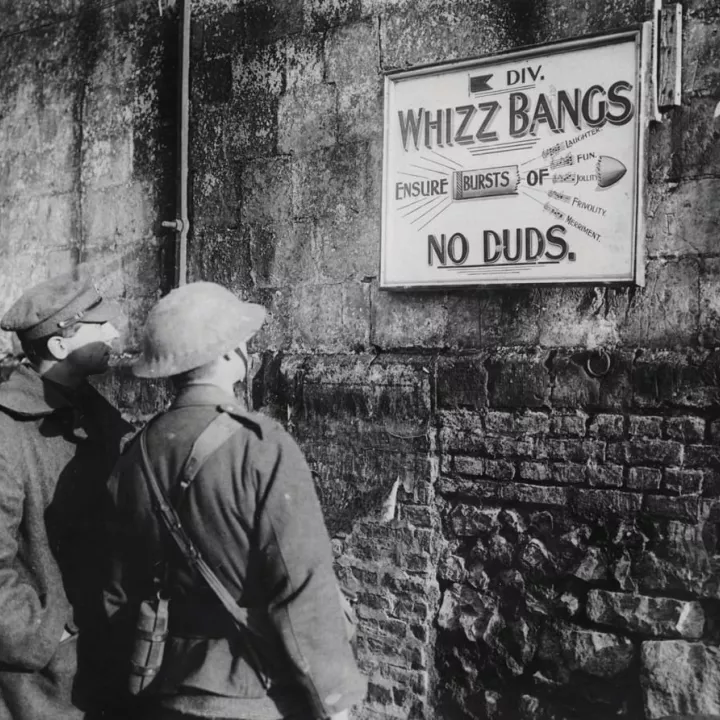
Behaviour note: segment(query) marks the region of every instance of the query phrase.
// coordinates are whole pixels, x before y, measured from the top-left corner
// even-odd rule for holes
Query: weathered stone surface
[[[325,62],[323,36],[319,34],[313,34],[303,35],[299,34],[287,38],[285,46],[286,61],[285,70],[285,91],[291,91],[300,86],[314,85],[322,83],[325,78]]]
[[[451,470],[462,475],[468,475],[478,477],[484,475],[485,460],[481,458],[477,458],[460,456],[456,456],[452,458]]]
[[[686,52],[683,64],[683,80],[685,91],[688,95],[698,97],[704,96],[711,97],[717,97],[720,89],[720,75],[718,68],[720,57],[717,46],[717,30],[716,26],[707,21],[712,20],[710,5],[706,3],[708,6],[705,11],[709,14],[700,16],[696,11],[691,10],[689,14],[692,19],[685,23],[683,29],[683,41]],[[696,22],[695,18],[704,18],[707,22]],[[719,19],[716,13],[715,20]]]
[[[701,443],[705,436],[705,421],[701,418],[690,416],[683,416],[679,417],[671,417],[666,419],[666,433],[668,438],[677,440],[688,443]]]
[[[709,346],[716,346],[720,340],[720,294],[717,287],[717,281],[720,274],[720,261],[716,258],[705,258],[701,266],[700,283],[700,325],[702,329],[702,341]]]
[[[502,460],[495,460],[485,459],[483,465],[483,474],[487,477],[495,480],[504,481],[509,481],[513,479],[515,475],[515,465],[510,462]]]
[[[329,147],[336,143],[337,120],[337,97],[335,88],[326,84],[303,86],[282,96],[278,105],[278,151],[284,154],[300,154],[312,152],[318,148]],[[297,112],[302,107],[302,113]]]
[[[513,561],[514,547],[506,538],[501,535],[494,535],[485,542],[485,551],[481,553],[477,544],[472,553],[480,558],[479,559],[489,564],[495,564],[496,567],[509,568]]]
[[[479,507],[468,505],[458,505],[453,511],[450,518],[452,525],[453,531],[456,535],[463,536],[471,536],[489,533],[493,528],[497,521],[498,510]]]
[[[698,329],[699,313],[697,294],[691,288],[697,287],[699,280],[699,269],[697,261],[693,259],[682,259],[675,261],[664,260],[648,261],[646,268],[647,275],[645,288],[637,294],[632,305],[628,305],[627,319],[619,329],[620,339],[651,347],[662,347],[692,344],[696,341]]]
[[[462,357],[450,358],[442,357],[438,359],[437,370],[437,384],[438,408],[465,408],[478,411],[487,405],[487,371],[485,370],[483,357]]]
[[[297,223],[290,226],[283,226],[262,222],[247,222],[239,238],[237,233],[225,234],[213,233],[216,237],[227,238],[231,246],[227,248],[218,247],[219,243],[215,242],[212,247],[206,247],[207,255],[219,255],[219,264],[227,269],[222,274],[216,270],[219,279],[227,277],[227,273],[233,273],[230,277],[238,276],[243,281],[257,288],[274,288],[294,283],[320,281],[317,270],[316,249],[311,222]],[[231,263],[227,263],[227,254],[248,258],[244,268],[239,268]],[[209,258],[202,258],[204,267],[207,267]]]
[[[564,286],[553,290],[542,288],[537,291],[539,308],[542,312],[539,322],[539,333],[538,344],[544,347],[587,347],[592,348],[618,344],[618,327],[614,316],[600,311],[606,301],[606,290],[598,287],[592,288],[576,288]]]
[[[268,156],[276,154],[278,126],[277,113],[278,102],[283,89],[286,59],[285,45],[282,41],[265,45],[251,45],[246,52],[233,54],[232,73],[232,96],[223,119],[225,137],[232,138],[232,149],[234,156],[243,158]]]
[[[711,383],[714,376],[712,367],[708,365],[710,358],[706,353],[679,353],[665,350],[659,351],[644,352],[637,357],[632,367],[633,404],[643,408],[701,408],[713,403],[716,395],[716,389]]]
[[[517,544],[525,538],[527,530],[526,522],[522,514],[515,510],[504,508],[498,513],[498,522],[501,529],[505,536],[511,539],[513,543]]]
[[[672,716],[720,716],[720,651],[716,647],[680,641],[650,641],[642,643],[641,656],[641,678],[644,696],[645,716],[651,720]]]
[[[319,29],[321,30],[331,26],[350,23],[360,18],[360,0],[350,0],[346,2],[338,2],[338,0],[310,0],[302,4],[305,28],[313,30]]]
[[[632,440],[618,443],[609,443],[607,447],[607,458],[609,462],[635,464],[647,464],[678,465],[682,464],[684,448],[682,444],[675,441],[653,440]]]
[[[683,470],[679,468],[667,468],[665,472],[663,486],[666,490],[674,494],[683,495],[698,494],[702,492],[703,484],[703,472],[696,470]]]
[[[669,518],[694,523],[698,521],[700,508],[700,498],[696,495],[683,495],[677,496],[653,495],[647,494],[644,499],[644,506],[649,513],[656,516]]]
[[[438,305],[429,306],[423,297],[394,293],[380,292],[373,291],[372,342],[379,347],[432,347],[442,343],[445,325],[448,321],[448,315],[445,307]]]
[[[699,597],[716,597],[720,586],[720,580],[712,560],[712,555],[717,542],[713,525],[709,524],[690,525],[685,522],[671,520],[658,524],[657,539],[644,550],[637,553],[634,574],[641,589],[657,593],[690,592]]]
[[[551,471],[549,466],[545,463],[527,462],[520,462],[519,474],[520,478],[535,482],[544,482],[551,478]]]
[[[560,351],[555,354],[551,364],[553,379],[551,398],[553,407],[581,408],[590,407],[597,411],[620,411],[626,407],[632,395],[631,380],[631,371],[633,364],[633,354],[621,351],[610,353],[611,361],[609,372],[601,378],[592,377],[584,369],[588,355],[584,352],[570,354]]]
[[[648,226],[648,254],[653,255],[698,255],[712,251],[711,239],[718,231],[720,222],[714,209],[720,180],[712,178],[682,182],[673,189],[668,191],[666,183],[651,186],[648,204],[649,215]]]
[[[701,468],[706,467],[715,469],[720,468],[720,448],[716,445],[688,445],[686,448],[686,466],[692,468]]]
[[[700,638],[703,633],[705,618],[701,603],[598,590],[591,590],[588,596],[587,607],[588,617],[595,622],[624,630],[652,636],[667,637],[679,637],[691,639]]]
[[[547,458],[554,461],[566,461],[578,463],[602,463],[605,458],[606,443],[602,441],[592,440],[568,440],[549,438],[538,445],[537,458]]]
[[[344,85],[354,84],[361,80],[374,80],[379,72],[379,48],[377,24],[374,19],[334,28],[328,35],[325,44],[326,77],[328,82]],[[362,58],[362,62],[357,61]]]
[[[379,202],[379,179],[376,174],[379,149],[369,143],[356,143],[325,148],[296,159],[292,166],[292,193],[293,213],[296,218],[329,216],[336,213],[371,212]]]
[[[538,344],[540,335],[539,317],[540,311],[534,301],[534,293],[516,289],[509,288],[500,290],[481,290],[475,293],[477,300],[475,306],[476,314],[475,321],[479,328],[479,347],[533,347]]]
[[[599,465],[594,463],[589,463],[586,476],[589,485],[593,487],[622,487],[624,470],[622,466],[618,465],[610,464]]]
[[[652,178],[676,181],[709,177],[717,177],[720,164],[720,152],[715,141],[716,123],[714,115],[717,99],[709,97],[693,98],[672,113],[671,122],[654,128],[652,147],[649,165]]]
[[[642,500],[642,494],[610,490],[585,489],[572,487],[569,490],[569,498],[574,510],[582,517],[593,518],[613,515],[623,517],[632,518],[640,511]]]
[[[546,577],[552,565],[552,561],[545,545],[540,540],[533,538],[521,548],[518,557],[519,566],[529,578]]]
[[[505,489],[500,492],[499,499],[511,502],[530,504],[564,506],[568,500],[568,492],[567,488],[557,487],[546,487],[516,483],[502,486]]]
[[[574,570],[572,574],[579,579],[587,582],[604,580],[607,577],[608,569],[607,559],[602,549],[595,547],[590,547],[583,558]]]
[[[308,282],[316,274],[319,280],[331,282],[360,282],[367,283],[367,278],[372,276],[376,271],[376,261],[371,251],[379,239],[379,223],[373,218],[369,218],[339,209],[335,215],[314,220],[310,246],[311,250],[310,257],[311,265],[296,282]],[[294,225],[302,227],[303,223],[296,221]]]
[[[549,432],[554,435],[573,437],[584,437],[586,433],[588,418],[587,414],[581,411],[575,411],[574,413],[556,414],[550,417],[550,423]]]
[[[538,655],[542,663],[543,669],[551,678],[563,683],[568,683],[576,672],[599,678],[609,679],[627,671],[633,661],[635,652],[632,642],[628,639],[614,634],[582,629],[570,624],[562,623],[555,623],[546,628],[539,643]]]
[[[340,358],[331,358],[320,356],[305,356],[301,375],[302,388],[297,390],[301,403],[298,407],[298,412],[316,420],[323,416],[329,416],[335,422],[351,421],[357,418],[386,422],[389,430],[394,423],[408,421],[418,428],[417,423],[428,419],[430,415],[430,383],[422,361],[400,356],[380,357],[369,355],[353,355]]]
[[[660,416],[631,416],[629,420],[629,435],[640,438],[661,438],[663,430],[663,418]]]
[[[480,300],[475,294],[457,294],[449,293],[445,299],[445,305],[448,314],[447,316],[453,320],[445,325],[443,336],[443,346],[450,348],[462,350],[477,350],[483,347],[482,315],[479,308]]]
[[[545,406],[549,404],[549,391],[550,387],[548,370],[544,363],[545,358],[541,355],[526,354],[522,355],[509,354],[490,358],[487,364],[489,401],[492,407],[528,407],[532,408]]]
[[[522,436],[529,435],[542,435],[548,432],[550,423],[549,416],[543,412],[537,412],[527,411],[513,416],[512,429],[511,434]]]
[[[292,290],[273,294],[273,305],[269,307],[272,320],[283,324],[265,329],[269,334],[274,328],[278,332],[276,342],[282,347],[300,351],[311,348],[328,352],[335,352],[349,345],[362,348],[367,347],[369,343],[371,305],[367,286],[360,283],[353,285],[320,284],[316,285],[300,285]]]
[[[99,190],[88,190],[85,196],[83,224],[85,234],[96,241],[112,240],[126,245],[129,241],[139,241],[145,236],[152,223],[152,208],[150,200],[151,195],[147,184],[133,183],[120,188],[116,187]]]
[[[662,470],[657,468],[637,467],[629,468],[627,483],[628,489],[635,490],[659,490],[662,479]]]
[[[497,19],[497,8],[485,0],[480,3],[463,0],[453,3],[442,0],[424,3],[425,7],[409,4],[400,12],[393,13],[384,18],[381,26],[382,68],[389,69],[448,60],[471,55],[485,54],[501,49],[508,40],[505,28],[492,21]],[[426,18],[432,18],[432,23],[426,22]]]
[[[338,92],[337,111],[338,133],[341,138],[348,142],[357,142],[369,140],[380,142],[382,138],[383,96],[383,83],[378,77],[359,83],[342,87]]]
[[[69,192],[57,195],[41,195],[1,200],[0,230],[3,234],[3,241],[1,251],[5,257],[19,253],[29,245],[43,245],[47,247],[70,247],[73,242],[73,218],[75,199]],[[53,232],[49,234],[47,228],[52,228]]]
[[[564,484],[580,484],[585,482],[587,469],[585,465],[574,463],[553,463],[551,475],[553,482]]]
[[[511,456],[522,458],[528,458],[532,456],[535,450],[535,444],[532,438],[518,439],[505,436],[491,436],[485,433],[482,426],[482,417],[477,413],[465,411],[455,411],[453,412],[441,412],[439,418],[441,423],[440,438],[442,446],[446,451],[453,451],[465,453],[476,453],[484,456],[501,458]]]
[[[595,416],[590,423],[588,433],[591,437],[597,437],[606,440],[616,440],[621,439],[624,435],[624,431],[625,419],[623,415],[601,414]]]
[[[474,641],[491,639],[497,626],[502,623],[495,599],[465,586],[453,585],[444,594],[437,620],[439,626],[444,629],[449,630],[461,629],[469,640]]]

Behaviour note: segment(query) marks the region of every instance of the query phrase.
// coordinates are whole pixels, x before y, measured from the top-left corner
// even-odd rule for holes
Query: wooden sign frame
[[[652,92],[652,23],[645,23],[633,30],[539,46],[500,55],[389,72],[386,76],[380,286],[385,289],[433,288],[516,284],[619,283],[644,285],[644,173],[648,110]]]

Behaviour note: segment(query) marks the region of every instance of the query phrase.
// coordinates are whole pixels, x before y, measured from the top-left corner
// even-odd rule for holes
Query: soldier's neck
[[[87,376],[76,371],[77,370],[68,364],[63,362],[41,360],[34,366],[43,379],[49,380],[59,385],[70,388],[76,388],[86,381]]]
[[[184,388],[196,385],[210,385],[219,388],[229,395],[234,395],[234,392],[233,388],[234,384],[230,382],[225,382],[220,380],[206,379],[194,379],[183,383],[179,388],[178,386],[178,392]]]

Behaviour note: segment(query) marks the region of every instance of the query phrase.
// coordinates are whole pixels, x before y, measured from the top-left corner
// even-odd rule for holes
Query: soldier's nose
[[[113,342],[119,338],[119,333],[117,329],[112,323],[108,322],[103,324],[102,329],[102,338],[105,343],[110,346]]]

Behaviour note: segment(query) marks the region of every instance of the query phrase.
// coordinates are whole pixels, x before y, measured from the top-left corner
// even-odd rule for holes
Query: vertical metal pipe
[[[189,85],[191,0],[182,0],[182,13],[180,27],[180,53],[179,116],[178,170],[177,207],[175,283],[178,287],[187,283],[187,238],[189,229],[188,206],[188,157],[189,135]]]

